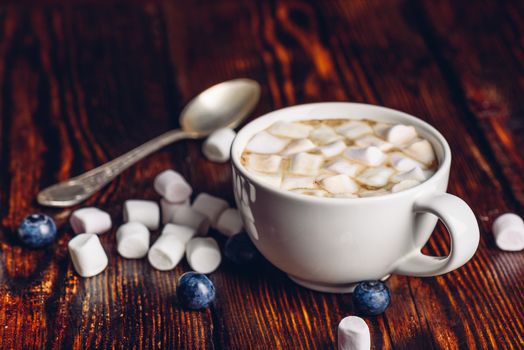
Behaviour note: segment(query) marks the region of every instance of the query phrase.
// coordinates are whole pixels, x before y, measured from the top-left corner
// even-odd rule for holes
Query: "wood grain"
[[[335,349],[337,322],[354,312],[350,296],[316,293],[296,286],[266,261],[246,270],[226,262],[211,277],[219,292],[215,306],[202,312],[185,311],[175,300],[175,281],[188,267],[185,262],[170,272],[157,272],[145,261],[124,260],[116,254],[114,231],[100,237],[109,257],[109,268],[98,276],[84,280],[75,273],[69,261],[66,244],[73,234],[67,222],[70,211],[38,207],[34,199],[41,188],[92,168],[169,129],[176,127],[178,114],[188,100],[209,85],[236,77],[250,77],[262,83],[262,99],[252,118],[276,108],[298,103],[338,100],[380,104],[414,114],[436,126],[448,140],[454,155],[449,190],[471,204],[481,225],[481,247],[472,261],[457,271],[435,278],[412,278],[394,275],[388,282],[394,300],[383,316],[365,318],[371,328],[373,349],[519,349],[524,347],[524,255],[496,250],[489,227],[497,215],[510,210],[524,215],[523,113],[518,98],[523,79],[521,32],[524,28],[524,6],[517,2],[478,1],[473,7],[466,1],[269,1],[190,2],[182,1],[87,1],[5,2],[0,8],[0,349],[136,348],[185,349]],[[173,145],[140,162],[87,202],[110,212],[117,227],[121,222],[122,201],[131,198],[158,199],[151,186],[155,174],[170,167],[185,175],[197,192],[204,191],[224,197],[233,205],[229,165],[211,163],[201,156],[199,141],[188,141]],[[14,238],[18,222],[28,213],[38,211],[53,215],[60,227],[58,242],[43,250],[27,250]],[[441,224],[424,249],[429,254],[447,254],[450,240]]]

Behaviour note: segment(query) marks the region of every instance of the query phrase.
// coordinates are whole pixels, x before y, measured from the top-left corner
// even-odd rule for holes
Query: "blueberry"
[[[228,239],[225,245],[224,253],[227,258],[236,264],[241,264],[239,265],[248,264],[254,262],[259,256],[259,252],[253,244],[251,240],[246,233],[241,233],[232,236]]]
[[[385,284],[379,281],[366,281],[358,284],[353,293],[352,299],[355,307],[360,314],[370,316],[378,315],[384,312],[389,305],[390,301],[390,294],[389,290]]]
[[[21,241],[26,245],[33,248],[39,248],[47,245],[53,242],[57,235],[57,229],[53,219],[44,214],[33,214],[24,218],[18,229],[18,235]]]
[[[187,308],[196,310],[208,307],[215,299],[216,294],[214,285],[206,275],[195,272],[187,272],[181,276],[177,284],[176,294],[180,303]]]

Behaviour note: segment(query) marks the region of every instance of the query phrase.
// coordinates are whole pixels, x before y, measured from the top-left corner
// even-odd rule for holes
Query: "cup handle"
[[[444,223],[451,237],[451,244],[449,256],[430,256],[421,253],[421,248],[428,240],[429,236],[421,242],[415,238],[417,248],[403,258],[397,263],[393,273],[414,276],[434,276],[447,273],[460,267],[472,258],[478,246],[480,237],[478,224],[474,214],[469,206],[460,198],[447,193],[443,193],[435,195],[421,198],[415,202],[413,210],[416,213],[430,213],[435,215]],[[424,220],[420,216],[414,220]]]

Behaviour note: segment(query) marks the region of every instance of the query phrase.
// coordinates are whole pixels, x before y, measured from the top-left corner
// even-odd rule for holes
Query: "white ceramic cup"
[[[436,129],[422,120],[402,112],[378,106],[354,103],[333,102],[300,105],[282,109],[264,115],[249,123],[240,130],[232,146],[233,180],[235,199],[248,233],[259,251],[273,264],[288,274],[296,283],[314,290],[328,292],[350,292],[359,281],[381,279],[392,273],[413,276],[434,276],[449,272],[462,266],[474,255],[479,243],[479,228],[475,216],[469,206],[461,199],[446,192],[451,164],[451,153],[448,143]],[[433,176],[418,186],[399,192],[376,197],[358,198],[325,198],[303,195],[272,187],[257,180],[240,162],[240,157],[247,143],[254,134],[266,128],[277,120],[333,119],[334,118],[367,119],[391,123],[402,123],[415,126],[421,136],[431,142],[438,158],[439,168]],[[428,240],[434,229],[439,218],[445,224],[451,237],[451,247],[449,256],[429,256],[421,253],[421,249]]]

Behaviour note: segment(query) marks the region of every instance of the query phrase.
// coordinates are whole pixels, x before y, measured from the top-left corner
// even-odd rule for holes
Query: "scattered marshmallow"
[[[371,339],[369,327],[362,318],[355,316],[347,316],[339,323],[338,330],[338,350],[369,350],[371,346]]]
[[[203,214],[191,207],[181,207],[177,210],[176,210],[171,219],[171,223],[177,224],[179,225],[192,227],[196,230],[198,234],[203,235],[207,234],[208,230],[209,230],[210,222],[207,216]]]
[[[359,162],[369,166],[377,166],[383,163],[387,156],[378,148],[374,146],[370,146],[368,147],[349,147],[345,150],[344,155],[351,160]]]
[[[406,180],[415,180],[421,182],[427,179],[425,172],[419,167],[417,166],[410,170],[402,172],[400,172],[394,175],[391,179],[391,181],[395,183],[399,183]]]
[[[418,167],[419,168],[424,168],[425,166],[421,163],[411,158],[400,152],[394,152],[390,154],[389,160],[392,166],[398,171],[408,171]]]
[[[498,217],[493,223],[492,229],[496,244],[501,249],[507,251],[519,251],[524,249],[524,220],[519,216],[512,213],[507,213]]]
[[[310,139],[318,144],[322,145],[334,142],[343,138],[340,135],[336,133],[334,129],[330,127],[325,125],[321,125],[321,126],[316,128],[312,131],[311,132],[309,136]]]
[[[418,136],[416,129],[412,126],[405,125],[401,124],[397,124],[389,128],[385,133],[385,137],[387,141],[397,146],[406,144],[414,139]]]
[[[336,173],[348,175],[348,176],[353,177],[357,175],[364,167],[363,165],[356,163],[351,163],[343,159],[338,159],[340,160],[336,160],[329,164],[326,168],[328,170]]]
[[[195,236],[196,230],[190,227],[172,224],[167,224],[163,229],[161,234],[152,246],[148,253],[148,260],[153,267],[158,270],[163,271],[171,270],[176,267],[183,257],[186,249],[187,242]]]
[[[137,259],[142,258],[147,255],[149,249],[150,233],[146,226],[138,222],[129,222],[119,227],[116,234],[117,248],[118,253],[123,257],[129,259]]]
[[[391,190],[393,193],[405,190],[416,186],[420,184],[421,182],[416,180],[408,179],[409,180],[404,180],[394,185]]]
[[[338,174],[340,175],[330,176],[326,177],[319,181],[322,188],[331,193],[337,194],[348,193],[355,193],[360,187],[352,180],[348,176],[343,174]]]
[[[267,132],[263,131],[253,136],[253,137],[248,143],[245,149],[247,151],[255,153],[264,153],[262,154],[278,153],[282,151],[289,143],[289,139],[285,139],[273,136]]]
[[[316,148],[316,146],[311,140],[307,139],[297,139],[299,140],[295,140],[291,141],[284,151],[281,153],[286,156],[291,155],[293,155],[300,152],[306,152],[312,150]]]
[[[284,189],[290,190],[293,189],[314,189],[316,186],[314,177],[303,177],[287,176],[282,180],[281,187]]]
[[[123,214],[124,222],[139,222],[145,225],[148,229],[153,230],[158,229],[160,221],[160,211],[159,207],[157,203],[153,201],[143,200],[128,200],[124,202],[124,207]]]
[[[290,172],[297,175],[317,175],[319,169],[323,162],[323,156],[317,155],[301,152],[293,156],[290,167]]]
[[[68,248],[74,268],[79,275],[83,277],[89,277],[94,276],[102,272],[108,266],[108,258],[103,248],[97,235],[92,233],[84,233],[76,236],[69,241]]]
[[[192,239],[187,243],[186,250],[186,257],[190,266],[194,271],[205,274],[211,273],[217,269],[221,261],[221,257],[220,250],[216,241],[210,237],[197,237]]]
[[[241,232],[243,228],[243,225],[241,217],[237,209],[228,208],[219,217],[216,225],[216,229],[221,233],[229,237]]]
[[[373,168],[369,168],[365,170],[360,174],[356,178],[357,181],[365,185],[373,187],[380,187],[386,185],[389,179],[394,172],[392,169],[385,167],[377,167]]]
[[[93,207],[85,207],[77,210],[73,212],[70,218],[70,223],[75,233],[90,233],[101,234],[106,232],[110,230],[112,225],[111,218],[109,214],[97,208]]]
[[[276,136],[288,138],[298,139],[307,138],[309,134],[313,129],[312,126],[300,123],[297,123],[281,121],[273,124],[269,129],[270,133]]]
[[[430,142],[424,139],[425,140],[418,140],[414,142],[404,149],[404,152],[409,156],[427,165],[432,164],[435,160],[435,154],[431,145]]]
[[[217,222],[220,215],[224,211],[229,207],[228,202],[220,198],[210,195],[206,193],[200,193],[195,199],[192,205],[193,209],[203,214],[208,218],[210,222],[212,227],[215,227]]]
[[[160,199],[160,204],[162,216],[162,222],[164,225],[169,222],[171,221],[172,215],[173,217],[175,211],[181,207],[187,207],[191,204],[189,198],[184,201],[177,203],[173,203],[169,201],[164,198]]]
[[[341,140],[339,140],[332,143],[319,147],[320,152],[326,157],[329,158],[333,157],[343,152],[346,147],[346,144]]]
[[[347,139],[355,140],[367,134],[372,134],[373,130],[368,124],[358,121],[352,121],[342,125],[336,128],[336,130],[339,134],[344,135]]]
[[[277,155],[261,154],[246,154],[245,157],[245,165],[249,170],[253,170],[258,172],[271,173],[275,173],[279,172],[282,160],[282,157]]]
[[[229,128],[221,128],[211,133],[203,144],[202,149],[203,154],[210,160],[216,162],[222,163],[228,161],[230,157],[230,152],[231,146],[236,135],[235,131]]]
[[[180,174],[172,170],[165,170],[156,177],[154,181],[154,187],[157,192],[163,197],[171,202],[176,203],[181,202],[189,198],[192,192],[192,188],[191,187]]]
[[[390,150],[394,147],[392,144],[385,141],[373,135],[367,135],[360,138],[355,141],[355,145],[361,147],[366,147],[373,146],[378,148],[382,151],[386,151]]]

